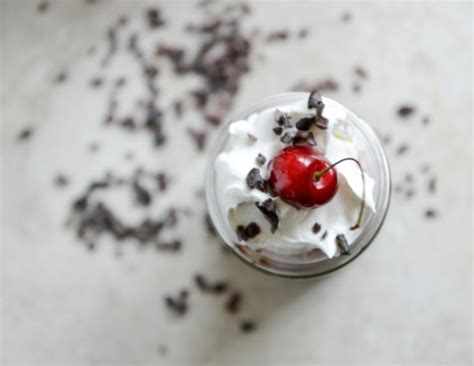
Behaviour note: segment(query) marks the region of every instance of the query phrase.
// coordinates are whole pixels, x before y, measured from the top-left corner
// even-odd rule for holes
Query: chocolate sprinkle
[[[253,168],[248,173],[246,178],[246,182],[249,188],[254,189],[254,188],[259,190],[263,192],[267,192],[267,183],[265,179],[260,175],[260,170],[257,168]]]
[[[248,224],[245,229],[245,233],[246,237],[250,239],[256,237],[261,231],[260,227],[256,223],[252,222],[253,223]]]
[[[256,159],[256,164],[260,166],[263,166],[265,164],[266,160],[265,156],[264,156],[260,153],[259,153]]]
[[[342,234],[340,234],[336,236],[336,243],[339,248],[340,248],[342,256],[343,255],[350,255],[350,247],[345,236]]]
[[[257,137],[249,133],[247,133],[248,137],[250,141],[251,142],[253,143],[257,141]]]
[[[321,229],[321,225],[319,223],[315,223],[312,228],[313,233],[315,234],[319,233]]]
[[[425,217],[427,218],[431,218],[429,219],[437,217],[438,215],[437,211],[435,209],[429,208],[431,209],[426,209],[425,212]]]
[[[274,201],[270,198],[269,198],[264,201],[260,203],[256,202],[255,205],[270,223],[271,225],[271,233],[275,233],[279,225],[279,218],[277,214],[276,209],[275,201]]]
[[[181,292],[178,297],[174,298],[170,296],[166,296],[164,299],[166,306],[178,316],[182,316],[186,314],[188,310],[187,297],[185,293]]]
[[[286,40],[288,37],[288,32],[286,31],[274,31],[269,34],[267,38],[267,42],[271,42],[278,41]]]
[[[355,74],[362,78],[362,79],[366,79],[368,75],[367,74],[366,70],[364,69],[360,66],[356,66],[354,69]]]

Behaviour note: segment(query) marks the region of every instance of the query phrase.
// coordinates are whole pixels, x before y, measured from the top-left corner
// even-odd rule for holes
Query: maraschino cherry
[[[300,145],[285,147],[273,159],[270,166],[270,175],[268,181],[271,190],[284,201],[298,208],[314,208],[326,204],[336,195],[338,187],[338,176],[335,166],[344,161],[353,161],[360,167],[363,184],[363,198],[365,197],[365,183],[363,171],[358,161],[352,158],[346,158],[332,164],[318,151],[310,146]],[[358,228],[362,217],[364,205],[364,200],[362,201],[361,209],[357,223],[350,228],[353,229]]]

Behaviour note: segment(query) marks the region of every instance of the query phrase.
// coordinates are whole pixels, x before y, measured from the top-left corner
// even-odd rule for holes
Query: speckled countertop
[[[286,91],[302,80],[313,83],[330,78],[338,82],[338,90],[326,93],[343,102],[372,124],[385,139],[395,184],[402,190],[394,193],[387,220],[373,245],[357,261],[334,275],[315,281],[293,282],[256,273],[222,250],[203,224],[204,203],[195,193],[202,188],[206,151],[216,128],[206,127],[208,139],[204,153],[197,152],[185,129],[207,126],[189,103],[188,112],[179,122],[167,117],[164,126],[169,141],[162,148],[154,148],[148,135],[103,126],[111,78],[121,74],[128,79],[118,107],[125,113],[133,110],[141,87],[137,63],[125,54],[120,38],[118,54],[107,69],[99,66],[106,49],[105,30],[123,14],[129,18],[123,34],[144,29],[143,14],[152,1],[53,1],[40,13],[37,1],[1,1],[2,198],[1,242],[2,254],[2,347],[4,364],[145,364],[160,363],[211,364],[422,363],[466,364],[472,362],[472,5],[468,2],[382,2],[256,2],[245,24],[266,31],[282,29],[291,31],[289,40],[258,46],[252,52],[250,72],[243,77],[232,110],[238,110],[268,95]],[[103,237],[91,251],[64,226],[71,203],[91,180],[109,170],[119,175],[132,173],[138,166],[165,171],[172,177],[168,191],[156,194],[151,212],[175,205],[191,209],[170,233],[169,241],[178,237],[184,243],[181,252],[162,252],[127,241],[120,247],[111,237]],[[191,46],[194,40],[180,30],[188,21],[203,18],[195,3],[163,1],[160,5],[167,27],[146,33],[141,40],[145,48],[159,39]],[[213,280],[224,280],[243,295],[239,314],[228,314],[224,308],[226,295],[201,294],[192,281],[197,272]],[[189,86],[164,67],[159,77],[160,101],[166,107]],[[190,290],[188,312],[180,318],[165,307],[163,298],[184,288]],[[119,212],[136,219],[140,213],[127,194],[117,190],[109,198]],[[417,108],[411,117],[402,120],[395,111],[405,103]],[[244,319],[255,321],[257,327],[252,333],[239,332],[239,322]],[[71,183],[59,189],[53,182],[58,172],[66,175]],[[369,72],[365,81],[353,73],[357,64]],[[104,77],[105,86],[90,88],[90,79]],[[18,133],[30,127],[33,135],[19,142]],[[430,178],[436,177],[436,193],[430,193],[427,187]],[[310,31],[304,40],[294,36],[304,26]],[[432,207],[439,215],[427,220],[424,212]],[[64,70],[67,76],[62,84],[52,82]],[[89,152],[91,142],[99,145],[97,153]],[[360,93],[352,91],[355,83],[360,84]],[[430,167],[427,173],[420,172],[425,164]],[[403,144],[408,150],[396,155]],[[425,125],[422,121],[426,115],[431,121]],[[133,160],[123,159],[131,151]],[[94,46],[96,54],[87,53]]]

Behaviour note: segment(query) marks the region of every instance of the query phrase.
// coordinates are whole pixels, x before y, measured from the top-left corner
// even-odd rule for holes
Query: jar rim
[[[354,253],[349,256],[338,256],[301,264],[279,262],[268,258],[241,245],[234,238],[235,234],[230,228],[228,222],[220,209],[216,195],[215,182],[215,173],[214,164],[217,157],[226,145],[229,136],[228,127],[232,122],[246,118],[252,114],[271,108],[308,98],[309,92],[291,92],[274,95],[266,98],[237,113],[223,124],[213,144],[208,158],[206,170],[206,199],[209,215],[217,233],[234,255],[251,267],[265,273],[288,278],[306,278],[322,276],[335,271],[351,262],[367,249],[381,229],[387,213],[390,201],[391,191],[390,170],[388,160],[382,145],[374,130],[351,110],[339,102],[325,96],[324,98],[340,105],[347,111],[347,117],[360,131],[369,142],[373,150],[383,184],[379,190],[376,200],[376,212],[364,226],[361,233],[357,236],[351,244]]]

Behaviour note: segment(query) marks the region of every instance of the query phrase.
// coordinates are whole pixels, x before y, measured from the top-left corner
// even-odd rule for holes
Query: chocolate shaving
[[[267,42],[282,41],[287,39],[288,37],[288,32],[286,31],[274,31],[269,34],[267,38]]]
[[[346,238],[345,235],[341,234],[340,234],[336,236],[336,243],[338,247],[339,247],[342,255],[350,255],[351,252],[350,247]]]
[[[164,191],[167,189],[168,185],[168,179],[167,175],[163,172],[158,172],[155,177],[156,179],[159,191]]]
[[[328,232],[329,231],[325,230],[321,237],[321,240],[325,240],[328,234]]]
[[[165,23],[164,19],[162,17],[160,10],[157,8],[151,8],[149,9],[148,9],[146,14],[148,22],[149,27],[152,28],[158,28],[164,25]]]
[[[245,229],[245,234],[246,238],[250,239],[256,237],[261,231],[260,227],[256,223],[252,222],[253,223],[248,224]]]
[[[249,188],[254,189],[254,188],[259,190],[263,192],[267,192],[267,183],[265,179],[260,175],[260,171],[258,168],[254,168],[249,171],[249,172],[246,178],[246,182]]]
[[[396,154],[400,156],[401,155],[402,155],[407,152],[408,148],[408,145],[406,144],[402,144],[397,148],[396,153]]]
[[[229,286],[228,285],[228,284],[223,281],[218,281],[212,284],[201,274],[197,274],[194,278],[196,284],[199,289],[203,292],[215,294],[221,294],[227,291]]]
[[[279,225],[279,218],[276,211],[276,206],[275,201],[274,201],[270,198],[269,198],[264,201],[260,203],[256,202],[255,204],[256,206],[268,221],[270,222],[271,226],[271,233],[275,233]]]
[[[437,217],[438,215],[437,211],[435,209],[431,208],[425,210],[425,217],[430,219],[433,218]]]
[[[182,244],[181,240],[176,239],[168,242],[160,242],[156,243],[156,248],[161,251],[169,251],[176,252],[182,249]]]

